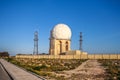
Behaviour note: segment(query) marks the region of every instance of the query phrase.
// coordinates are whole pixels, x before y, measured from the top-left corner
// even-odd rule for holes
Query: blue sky
[[[50,31],[56,24],[60,23],[64,23],[68,25],[71,29],[72,30],[71,47],[74,50],[79,49],[79,33],[83,31],[83,50],[88,52],[89,53],[119,53],[120,51],[120,1],[118,0],[0,0],[0,51],[7,51],[12,55],[14,55],[18,53],[27,53],[25,54],[33,53],[34,41],[33,42],[34,35],[34,31],[37,30],[39,31],[39,52],[42,53],[48,53],[49,49],[49,41]]]

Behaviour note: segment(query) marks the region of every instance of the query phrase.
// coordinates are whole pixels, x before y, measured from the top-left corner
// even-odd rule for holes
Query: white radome
[[[71,39],[71,33],[72,35],[71,30],[66,24],[58,24],[53,28],[52,33],[52,37],[56,39]]]

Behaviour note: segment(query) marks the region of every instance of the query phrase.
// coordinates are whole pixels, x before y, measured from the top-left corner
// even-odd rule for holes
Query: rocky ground
[[[66,79],[64,80],[106,80],[104,79],[106,75],[106,74],[104,69],[101,65],[97,60],[87,60],[87,61],[81,64],[78,68],[71,70],[67,71],[63,71],[59,73],[56,73],[57,76],[62,76]]]

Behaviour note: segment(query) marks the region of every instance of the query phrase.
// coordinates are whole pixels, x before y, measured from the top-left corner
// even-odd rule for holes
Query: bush
[[[47,66],[43,64],[44,65],[39,66],[35,66],[31,69],[38,70],[39,71],[40,70],[48,68],[47,67]]]

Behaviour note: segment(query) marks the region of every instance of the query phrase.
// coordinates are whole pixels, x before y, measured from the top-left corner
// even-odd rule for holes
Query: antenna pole
[[[38,33],[39,32],[35,31],[34,36],[34,49],[33,54],[36,54],[37,56],[38,52]]]
[[[82,36],[82,32],[80,32],[80,48],[79,48],[82,52],[82,43],[83,41]]]

